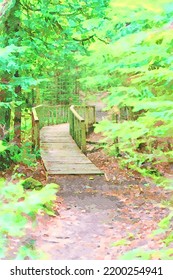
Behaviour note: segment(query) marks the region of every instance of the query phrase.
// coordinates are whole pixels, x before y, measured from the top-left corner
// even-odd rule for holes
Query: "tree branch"
[[[83,39],[71,38],[76,41],[83,42],[87,41],[93,38],[94,38],[95,34],[93,35],[92,35],[86,38]]]
[[[82,39],[72,38],[73,40],[81,42],[89,41],[91,39],[95,37],[99,40],[106,44],[109,44],[109,42],[104,40],[104,39],[98,37],[98,36],[94,34],[86,38]]]
[[[15,0],[5,0],[1,2],[0,5],[0,21],[3,21],[7,16],[8,18],[8,14],[11,9],[12,8],[13,8],[16,2]]]
[[[109,42],[105,41],[105,40],[100,38],[97,36],[95,36],[96,38],[106,44],[109,44]]]
[[[57,15],[58,14],[60,16],[71,16],[76,14],[78,12],[76,11],[72,13],[63,13],[61,14],[56,11],[54,11],[56,12],[52,11],[47,12],[52,15]],[[35,12],[41,12],[41,9],[38,9],[31,7],[25,3],[26,4],[21,3],[22,6],[25,10],[29,10]]]

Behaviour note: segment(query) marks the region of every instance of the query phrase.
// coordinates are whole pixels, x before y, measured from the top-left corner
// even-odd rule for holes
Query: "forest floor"
[[[92,162],[103,171],[105,175],[101,176],[73,175],[65,175],[51,176],[47,178],[41,160],[36,167],[29,167],[25,165],[19,165],[15,171],[28,177],[32,177],[40,181],[44,184],[52,182],[57,183],[60,187],[55,205],[55,212],[56,216],[38,215],[37,220],[37,227],[34,229],[29,228],[25,237],[20,239],[12,240],[12,244],[8,258],[12,259],[15,258],[17,248],[22,244],[28,244],[29,247],[34,239],[36,248],[44,252],[43,259],[60,260],[114,260],[119,259],[121,255],[130,250],[138,248],[142,251],[155,250],[155,252],[152,256],[153,259],[160,259],[160,255],[156,251],[164,248],[163,236],[159,235],[152,236],[152,231],[158,229],[158,222],[169,213],[168,202],[173,194],[172,192],[157,186],[147,179],[142,177],[136,172],[132,171],[127,168],[120,168],[117,159],[109,156],[101,149],[96,149],[92,142],[96,142],[100,139],[101,135],[94,133],[90,135],[87,155]],[[172,176],[173,170],[172,166],[160,166],[160,171],[166,176]],[[100,121],[104,116],[102,110],[103,106],[103,102],[97,103],[97,116]],[[12,166],[5,174],[6,180],[10,179],[14,171]]]
[[[36,240],[36,246],[46,253],[45,258],[63,260],[67,259],[72,260],[93,260],[91,259],[104,260],[118,259],[124,252],[133,249],[138,248],[144,251],[151,250],[158,250],[164,247],[164,243],[161,240],[161,235],[151,236],[152,231],[157,229],[158,222],[168,214],[169,210],[165,207],[165,203],[170,197],[172,193],[156,186],[142,177],[138,173],[130,171],[128,168],[120,168],[117,159],[107,156],[103,150],[99,149],[97,150],[94,145],[88,144],[87,151],[87,155],[92,162],[104,172],[105,176],[68,176],[52,176],[48,178],[48,182],[54,182],[60,185],[60,190],[58,194],[56,208],[58,215],[54,217],[43,216],[39,218],[38,227],[37,232],[33,233],[32,238]],[[106,112],[101,111],[105,106],[102,101],[90,103],[96,106],[97,120],[99,121],[106,117]],[[100,140],[101,135],[92,133],[88,139],[91,143]],[[170,166],[160,166],[160,171],[169,175],[172,173]],[[160,259],[159,255],[155,253],[153,259]]]
[[[126,169],[121,170],[113,159],[105,155],[103,151],[98,151],[90,154],[89,158],[101,168],[108,175],[104,176],[75,176],[70,175],[66,176],[53,176],[48,179],[49,182],[54,182],[60,185],[60,190],[57,197],[56,207],[55,205],[57,216],[51,217],[46,215],[38,217],[38,223],[37,230],[30,235],[30,238],[36,240],[36,247],[45,252],[45,259],[50,259],[63,260],[67,259],[71,260],[112,259],[118,259],[122,253],[132,249],[139,248],[144,251],[151,250],[157,250],[164,247],[164,243],[160,241],[160,236],[150,237],[152,231],[156,229],[159,221],[168,213],[168,209],[164,205],[164,201],[167,201],[171,193],[149,183],[137,174]],[[155,254],[153,259],[159,259],[159,255]]]

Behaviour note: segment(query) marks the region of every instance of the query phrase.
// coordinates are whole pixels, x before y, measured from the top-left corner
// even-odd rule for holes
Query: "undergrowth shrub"
[[[28,142],[26,142],[22,143],[21,147],[14,143],[13,142],[9,143],[2,141],[0,143],[1,148],[0,149],[0,171],[4,171],[10,167],[13,163],[22,163],[27,165],[28,166],[34,167],[37,163],[37,159],[41,156],[40,155],[39,151],[32,151],[32,143]]]
[[[1,142],[1,147],[5,147],[1,150],[0,151],[0,171],[2,171],[8,169],[11,165],[11,164],[15,162],[14,158],[18,153],[19,155],[20,150],[18,146],[16,145],[8,145],[8,146],[4,143]]]
[[[158,223],[158,227],[154,230],[152,232],[148,238],[148,242],[152,241],[155,236],[161,237],[160,238],[160,248],[152,249],[145,249],[138,247],[134,249],[130,250],[127,250],[124,254],[123,252],[119,258],[119,259],[126,260],[154,260],[152,259],[159,260],[172,260],[173,258],[173,247],[172,249],[173,241],[173,235],[171,222],[172,222],[173,215],[173,211],[171,210],[169,214],[165,217]],[[130,234],[129,237],[123,239],[116,242],[111,245],[114,246],[126,246],[130,244],[132,242],[130,241],[131,237]],[[135,236],[132,237],[135,238]]]
[[[16,184],[11,183],[7,183],[4,179],[0,179],[0,246],[0,259],[12,259],[10,258],[19,259],[38,259],[43,257],[43,254],[35,249],[34,244],[34,240],[31,239],[29,242],[24,243],[20,245],[15,248],[15,255],[12,254],[11,249],[11,243],[14,247],[13,241],[20,238],[27,237],[31,230],[33,228],[37,226],[36,219],[38,214],[45,213],[53,215],[53,204],[56,199],[56,194],[58,190],[58,186],[55,184],[49,184],[39,190],[26,191],[23,186],[23,181]],[[28,234],[27,229],[28,225],[30,229]]]

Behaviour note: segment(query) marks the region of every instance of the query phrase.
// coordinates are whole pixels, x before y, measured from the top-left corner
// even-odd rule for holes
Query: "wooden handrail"
[[[33,117],[35,122],[39,122],[39,120],[36,110],[36,108],[32,108]]]
[[[75,118],[79,118],[77,119],[82,122],[83,121],[85,121],[84,118],[81,117],[74,108],[75,107],[77,107],[75,105],[71,105],[70,108],[71,112],[77,117]]]

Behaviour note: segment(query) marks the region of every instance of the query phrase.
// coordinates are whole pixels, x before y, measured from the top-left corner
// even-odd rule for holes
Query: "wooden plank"
[[[61,142],[60,143],[58,142],[59,143],[55,142],[55,143],[50,142],[46,143],[48,142],[42,142],[41,145],[41,147],[45,147],[46,149],[46,147],[58,149],[61,149],[65,147],[65,148],[74,147],[80,151],[80,150],[74,142],[65,143]]]
[[[62,166],[68,165],[69,169],[70,167],[70,165],[77,165],[81,164],[85,165],[90,164],[92,165],[93,164],[87,161],[82,160],[78,159],[80,160],[74,162],[72,159],[70,161],[66,160],[61,160],[53,161],[53,160],[51,161],[47,160],[44,158],[45,165],[48,166],[55,166],[55,168],[58,166],[64,165]]]
[[[96,174],[104,174],[99,169],[92,164],[87,164],[89,165],[83,164],[74,164],[76,165],[70,164],[61,164],[57,165],[51,164],[53,165],[49,164],[50,165],[45,164],[45,166],[49,174],[49,171],[58,173],[59,174],[65,174],[63,173],[70,174],[77,174],[78,171],[80,175],[81,174],[91,174],[89,173]]]
[[[76,152],[76,153],[80,154],[80,150],[78,150],[78,147],[74,146],[64,145],[58,146],[60,145],[53,145],[55,146],[47,145],[47,146],[42,144],[41,147],[42,151],[44,148],[45,152],[46,150],[49,151],[60,151],[61,154],[63,149],[64,151],[65,149],[65,153],[66,152],[70,153],[69,152],[73,154]]]
[[[67,157],[69,156],[70,158],[73,157],[79,157],[79,156],[78,152],[74,151],[70,151],[70,154],[69,153],[69,151],[64,150],[62,151],[56,151],[52,150],[52,151],[49,150],[45,151],[41,150],[41,154],[44,158],[44,156],[49,156],[49,155],[53,157],[60,157],[58,158],[63,157]]]
[[[70,135],[69,134],[65,132],[66,133],[59,133],[58,131],[56,135],[54,132],[50,131],[44,131],[46,132],[42,132],[42,137],[47,137],[51,135],[55,137],[58,136],[56,137],[61,138],[65,137],[70,138]]]
[[[94,170],[98,168],[91,163],[92,162],[84,163],[75,163],[75,165],[72,163],[65,163],[63,164],[60,162],[61,163],[57,162],[49,162],[45,161],[45,165],[48,169],[55,170],[60,170],[58,169],[64,170],[62,169],[67,170],[69,169],[74,170],[76,169],[89,170],[87,169]]]
[[[42,143],[71,143],[71,139],[67,137],[63,137],[59,138],[60,137],[41,137],[41,139],[40,139]]]
[[[41,158],[43,158],[45,162],[60,163],[67,163],[71,164],[71,163],[75,164],[80,163],[92,163],[88,160],[90,159],[85,158],[77,157],[74,156],[74,157],[67,158],[69,157],[63,157],[59,158],[58,156],[56,157],[50,156],[52,157],[48,156],[44,156]]]
[[[40,150],[42,155],[45,156],[49,156],[47,155],[58,157],[56,156],[61,157],[72,157],[70,156],[79,157],[81,155],[83,154],[79,154],[78,151],[79,150],[73,150],[75,149],[69,150],[71,149],[66,150],[68,149],[64,150],[56,150],[48,148],[46,149],[45,147],[43,151],[43,149]]]
[[[97,171],[100,175],[101,172],[103,174],[97,167],[92,164],[88,164],[86,167],[86,164],[74,164],[76,165],[70,164],[62,164],[56,165],[52,164],[45,164],[46,168],[48,172],[51,171],[59,172],[60,175],[60,172],[66,172],[68,174],[73,174],[73,172],[80,172],[80,174],[85,174],[85,173],[89,174],[91,172],[93,173],[94,171],[97,175]]]
[[[51,135],[43,135],[43,133],[41,137],[43,140],[47,139],[52,140],[50,139],[55,139],[60,140],[60,141],[64,139],[64,140],[68,139],[71,140],[71,137],[68,135],[57,135],[51,134],[53,135],[49,134]]]
[[[80,170],[76,170],[70,171],[71,170],[65,171],[61,171],[49,170],[48,173],[50,175],[101,175],[105,174],[101,171],[100,170],[96,171],[87,170],[87,171]]]

